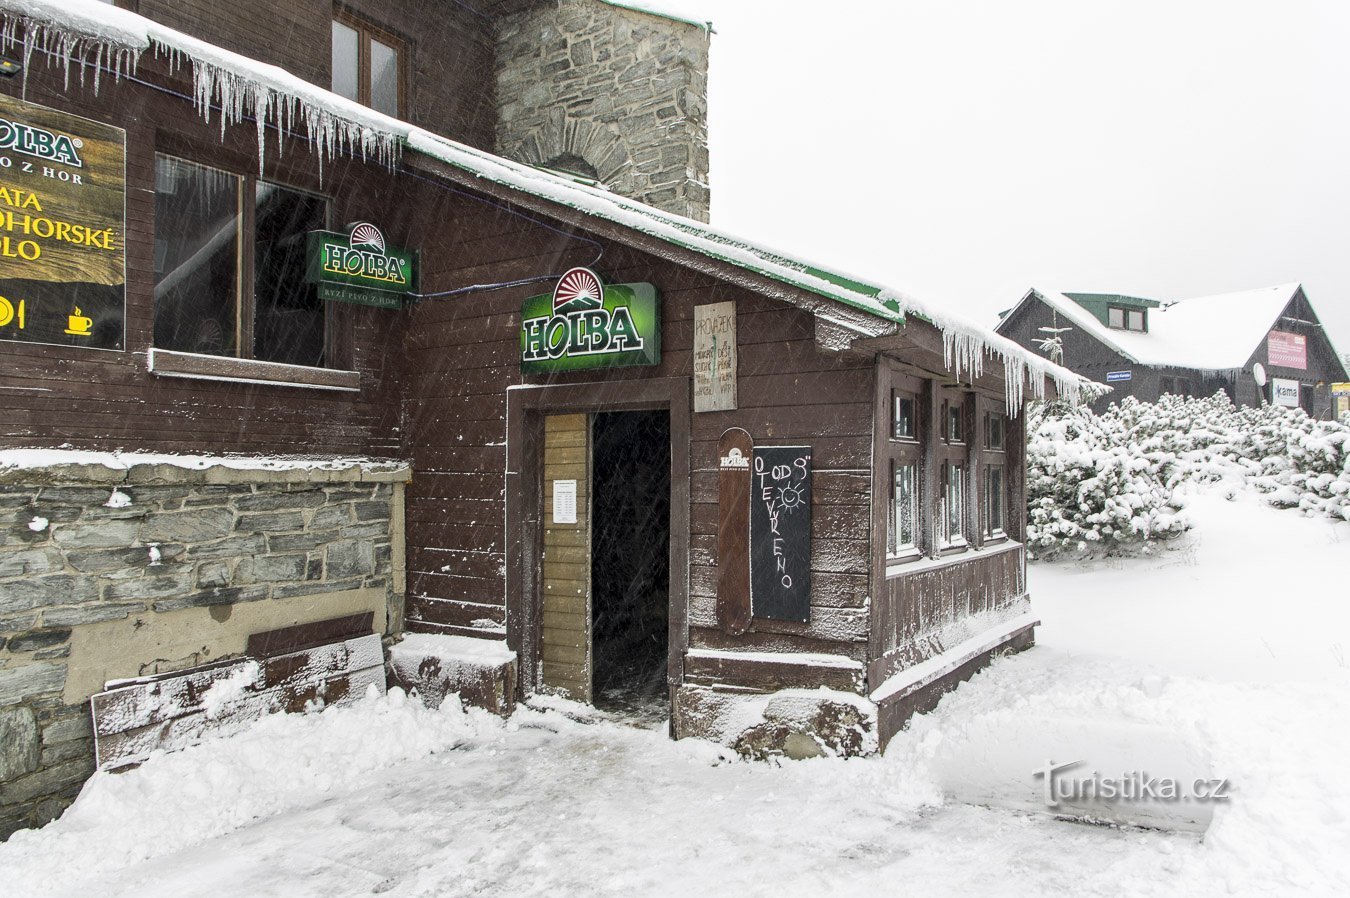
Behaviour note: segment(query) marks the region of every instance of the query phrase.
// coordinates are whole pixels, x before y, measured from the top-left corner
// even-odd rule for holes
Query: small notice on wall
[[[737,409],[737,339],[735,302],[727,302],[695,306],[694,387],[694,412],[730,410]]]
[[[751,472],[750,559],[752,615],[756,618],[808,622],[810,610],[811,505],[811,447],[754,447]]]
[[[124,226],[125,134],[121,129],[0,95],[0,339],[117,350],[123,349],[125,306]]]
[[[577,482],[574,478],[570,480],[553,480],[553,501],[552,516],[554,524],[577,524]]]

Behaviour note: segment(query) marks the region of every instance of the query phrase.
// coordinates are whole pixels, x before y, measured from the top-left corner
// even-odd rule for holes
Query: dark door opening
[[[670,537],[670,419],[667,411],[596,413],[592,425],[592,538],[591,559],[592,601],[593,703],[598,707],[660,717],[667,712],[668,693],[666,684]]]

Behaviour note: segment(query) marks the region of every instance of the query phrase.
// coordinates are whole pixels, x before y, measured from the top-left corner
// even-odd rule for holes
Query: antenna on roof
[[[1049,335],[1034,341],[1039,349],[1054,363],[1062,365],[1064,353],[1063,339],[1062,335],[1074,329],[1069,327],[1059,327],[1057,321],[1057,313],[1052,310],[1052,326],[1048,327],[1042,326],[1037,331]]]

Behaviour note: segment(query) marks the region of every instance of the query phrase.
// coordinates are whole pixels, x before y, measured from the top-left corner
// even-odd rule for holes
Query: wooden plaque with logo
[[[719,627],[729,635],[740,635],[748,630],[751,622],[749,541],[750,521],[751,460],[753,453],[753,441],[748,432],[739,428],[731,428],[723,433],[718,444],[719,475],[718,578],[716,610]]]

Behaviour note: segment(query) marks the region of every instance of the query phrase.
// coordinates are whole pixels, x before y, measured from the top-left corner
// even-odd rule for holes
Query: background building
[[[1194,298],[1170,303],[1113,294],[1061,293],[1033,288],[1000,319],[996,332],[1028,348],[1046,353],[1041,342],[1057,336],[1062,342],[1062,364],[1092,380],[1112,386],[1112,392],[1096,401],[1099,407],[1129,395],[1150,403],[1165,393],[1208,396],[1221,390],[1241,406],[1272,402],[1300,407],[1316,418],[1332,416],[1332,383],[1346,380],[1346,370],[1300,284],[1291,284],[1236,293]]]

